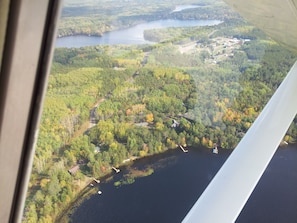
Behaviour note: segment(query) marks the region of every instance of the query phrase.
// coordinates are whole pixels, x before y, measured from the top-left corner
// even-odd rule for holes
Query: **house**
[[[79,165],[78,164],[74,166],[70,169],[68,171],[71,175],[75,175],[75,174],[79,169]]]
[[[100,147],[98,146],[96,146],[94,152],[95,153],[99,153],[100,151]]]
[[[178,127],[179,125],[179,123],[174,119],[173,118],[171,127],[174,128]]]

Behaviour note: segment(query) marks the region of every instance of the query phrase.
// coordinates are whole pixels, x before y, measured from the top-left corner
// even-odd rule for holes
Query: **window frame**
[[[4,2],[7,7],[3,10],[7,16],[7,23],[2,21],[5,25],[7,29],[2,29],[3,35],[0,36],[1,47],[0,78],[0,177],[1,181],[0,186],[0,218],[1,222],[21,222],[23,214],[24,204],[32,166],[38,132],[38,127],[50,69],[56,35],[57,25],[58,20],[61,10],[62,1],[56,0],[46,0],[42,1],[36,0],[9,0]]]

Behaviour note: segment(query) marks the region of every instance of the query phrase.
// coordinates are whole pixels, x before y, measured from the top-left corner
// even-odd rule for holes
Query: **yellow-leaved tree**
[[[154,121],[154,117],[152,113],[150,113],[146,115],[146,121],[150,123]]]

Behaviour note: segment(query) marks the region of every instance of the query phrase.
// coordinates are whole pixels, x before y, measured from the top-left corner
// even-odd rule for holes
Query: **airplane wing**
[[[214,178],[184,219],[183,223],[192,223],[196,222],[211,223],[217,222],[224,223],[234,222],[237,218],[245,204],[269,163],[297,112],[297,105],[296,101],[297,89],[297,61],[293,66],[285,79],[272,97],[259,116]],[[243,16],[247,18],[250,22],[259,27],[274,39],[292,49],[297,51],[297,9],[296,11],[297,0],[225,0],[231,6]]]
[[[297,0],[233,0],[224,0],[226,3],[250,22],[262,30],[278,42],[288,47],[297,51]]]

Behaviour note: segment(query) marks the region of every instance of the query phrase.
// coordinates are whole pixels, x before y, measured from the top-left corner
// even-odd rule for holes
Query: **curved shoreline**
[[[92,183],[93,180],[90,180],[81,191],[77,194],[75,196],[74,200],[62,210],[60,211],[62,212],[57,215],[57,217],[55,221],[63,223],[69,222],[69,218],[80,204],[87,199],[92,195],[95,194],[98,189],[99,186],[100,188],[100,183],[92,187],[88,186]],[[134,161],[137,161],[147,159],[151,159],[159,155],[163,156],[170,152],[175,150],[176,151],[180,150],[181,154],[185,152],[181,151],[179,147],[177,147],[173,149],[168,149],[161,152],[155,154],[151,154],[143,157],[132,158],[127,162],[123,162],[118,168],[122,170],[122,169],[126,169],[130,166],[133,165]],[[98,178],[101,182],[107,182],[113,179],[114,176],[116,176],[113,170],[111,168],[110,171],[104,175]],[[210,148],[204,147],[200,145],[195,145],[197,146],[191,146],[186,149],[192,150],[196,148],[201,149],[203,149],[209,151],[209,153],[212,153],[212,148]],[[232,149],[224,149],[220,148],[220,150],[228,151],[232,151]],[[144,175],[144,177],[148,176],[150,175]]]
[[[119,26],[115,26],[106,24],[103,24],[110,29],[103,28],[100,32],[96,31],[87,32],[73,33],[65,34],[65,35],[62,33],[67,33],[67,30],[72,27],[70,27],[62,28],[58,30],[59,36],[58,34],[58,38],[68,37],[73,36],[80,36],[78,35],[87,36],[91,36],[95,37],[95,36],[99,37],[104,35],[104,34],[109,32],[116,31],[124,29],[127,29],[140,24],[160,20],[172,19],[176,19],[176,18],[173,14],[179,13],[186,10],[200,8],[204,6],[203,4],[192,3],[189,4],[176,5],[167,9],[164,14],[157,13],[152,12],[152,13],[149,17],[143,18],[127,25],[120,24]],[[216,20],[221,19],[216,15],[208,15],[207,19],[210,20]],[[196,20],[205,20],[205,16],[201,15],[199,16],[194,18],[195,21]],[[186,19],[177,19],[178,20],[192,20],[193,18],[190,17]],[[89,27],[87,28],[91,28],[93,27]]]
[[[71,48],[91,46],[96,45],[107,44],[112,45],[125,44],[130,45],[145,44],[149,44],[158,43],[148,38],[144,34],[145,30],[175,27],[183,28],[190,27],[196,27],[213,26],[220,25],[224,21],[216,19],[197,19],[193,20],[187,19],[161,19],[148,21],[136,23],[127,27],[122,27],[101,33],[100,35],[94,35],[87,33],[81,33],[70,35],[59,35],[56,41],[56,47],[58,48],[62,47]],[[121,36],[121,38],[118,37]]]
[[[152,189],[153,192],[155,188],[161,187],[161,188],[168,184],[168,188],[165,188],[165,190],[171,190],[169,186],[176,180],[184,180],[184,178],[180,178],[180,175],[175,175],[179,173],[178,169],[183,174],[185,174],[184,171],[193,166],[188,166],[184,169],[185,163],[180,165],[175,167],[168,172],[166,170],[156,171],[156,175],[153,174],[152,179],[142,180],[136,181],[136,188],[135,186],[119,188],[114,188],[113,183],[114,182],[110,182],[103,187],[104,190],[107,196],[100,197],[100,199],[95,195],[86,200],[82,207],[78,207],[78,212],[73,212],[73,214],[69,216],[69,220],[75,222],[92,222],[92,219],[96,218],[97,219],[102,219],[103,222],[107,221],[107,219],[110,219],[110,222],[120,222],[117,220],[124,216],[126,210],[122,211],[118,211],[126,208],[121,205],[127,204],[129,208],[131,207],[137,208],[130,211],[126,219],[134,219],[133,217],[134,215],[133,210],[136,212],[138,207],[133,206],[132,204],[135,204],[135,199],[137,200],[137,196],[135,197],[135,194],[142,193],[147,194],[144,190],[148,191]],[[265,204],[265,200],[262,199],[270,193],[274,193],[274,190],[277,189],[277,186],[271,189],[271,186],[266,190],[270,191],[268,193],[265,189],[265,192],[263,196],[263,181],[266,186],[269,186],[274,179],[274,173],[271,168],[275,167],[273,169],[278,171],[276,173],[277,175],[281,174],[278,169],[279,165],[275,162],[286,163],[288,159],[281,158],[285,155],[281,151],[285,151],[286,157],[291,157],[292,151],[294,155],[295,153],[294,157],[296,157],[296,145],[288,149],[287,151],[286,147],[279,147],[278,153],[276,155],[264,175],[265,175],[259,184],[260,187],[262,184],[262,189],[255,189],[255,194],[261,198]],[[259,200],[254,200],[255,196],[252,196],[248,204],[243,213],[245,213],[241,216],[241,220],[246,220],[241,222],[259,222],[255,221],[248,220],[251,218],[257,218],[254,216],[250,216],[250,213],[254,213],[255,209],[259,210],[259,207],[257,205]],[[173,153],[166,154],[167,157],[167,154],[169,159],[163,160],[164,156],[160,156],[160,159],[165,168],[172,168],[170,164],[174,164],[176,159],[180,160],[184,160],[183,162],[188,161],[187,155],[184,155],[178,151],[174,151]],[[202,179],[198,178],[198,184],[200,184],[203,179],[203,176],[207,176],[210,181],[212,177],[208,174],[212,175],[216,173],[211,170],[202,168],[202,172],[209,170],[210,172],[207,174],[202,175]],[[208,167],[213,166],[214,163],[217,163],[219,157],[215,156],[209,157],[211,156],[207,156],[214,162],[210,162]],[[149,165],[151,161],[155,161],[150,159],[150,162],[143,162],[135,164],[136,170],[140,165],[140,169],[144,165]],[[176,194],[176,192],[181,190],[179,183],[177,187],[174,186],[171,193]],[[179,211],[187,206],[182,201],[182,207],[178,206]],[[112,207],[115,212],[111,213],[104,212]],[[185,197],[193,196],[193,194],[188,196],[181,192],[182,196],[181,196],[184,201]],[[173,218],[178,219],[182,214],[176,214]],[[160,180],[160,185],[156,185],[156,179]],[[155,221],[151,221],[151,217],[149,221],[147,218],[144,222],[157,222]],[[209,152],[208,149],[204,148],[204,154]],[[283,171],[287,171],[290,166],[289,164]],[[132,206],[128,205],[129,197],[131,199],[131,205]],[[142,207],[145,208],[149,208],[147,210],[153,211],[149,205],[148,207]],[[142,212],[139,212],[138,219],[140,216],[144,216]],[[262,211],[258,211],[256,215],[261,215]],[[173,175],[173,182],[172,179],[172,175],[169,174],[174,170]],[[266,211],[265,215],[269,216],[269,211]],[[165,216],[172,215],[168,211]],[[87,211],[86,210],[90,211],[87,215],[83,214]],[[149,183],[148,182],[153,182],[146,187],[144,187]],[[149,191],[148,196],[153,196]],[[290,158],[289,158],[290,162],[295,162]],[[114,213],[118,217],[112,217]],[[127,193],[126,195],[124,194],[120,196],[123,192]],[[157,160],[156,165],[158,166],[159,162]],[[175,222],[173,221],[163,221],[166,222]],[[176,207],[177,206],[173,206],[174,211]],[[226,154],[224,151],[221,155]],[[296,182],[296,178],[294,178],[294,182]],[[154,219],[158,218],[159,214],[157,217],[153,218]],[[202,163],[200,162],[194,161],[197,163]],[[158,195],[157,197],[153,199],[158,199]],[[165,179],[167,175],[168,179]],[[195,185],[195,191],[197,188]],[[168,217],[169,219],[173,219],[172,218]],[[204,157],[199,155],[199,157]],[[199,173],[199,168],[197,170]],[[285,173],[281,175],[286,175]],[[179,201],[181,199],[176,199]],[[262,207],[264,205],[261,203]],[[175,156],[178,155],[178,158]],[[162,202],[162,199],[159,201]],[[174,154],[174,156],[170,156]],[[192,175],[191,173],[188,175]],[[135,191],[139,191],[135,193]],[[97,204],[99,205],[97,208]],[[147,201],[146,199],[143,200]],[[286,193],[289,194],[289,192]],[[263,218],[265,219],[265,216]],[[261,222],[267,222],[263,221]]]
[[[96,193],[96,192],[100,186],[99,184],[93,187],[89,187],[90,183],[94,180],[90,180],[86,186],[77,194],[72,202],[64,208],[55,220],[59,222],[64,223],[69,222],[69,218],[82,203],[91,196]],[[130,166],[133,165],[133,161],[153,158],[154,157],[158,155],[164,155],[169,152],[173,150],[181,150],[179,149],[181,148],[177,147],[173,149],[168,149],[164,151],[159,153],[153,154],[147,156],[134,158],[127,162],[123,162],[123,164],[117,168],[121,169],[125,169]],[[100,182],[106,182],[111,180],[115,175],[112,169],[110,169],[110,171],[104,175],[99,178]],[[212,153],[212,148],[202,147],[204,146],[198,145],[196,146],[192,146],[187,149],[192,150],[196,148],[201,149],[201,148]],[[279,146],[278,149],[286,148],[288,146],[293,146],[297,144],[295,143],[289,143],[287,144],[282,141]],[[235,149],[228,149],[218,148],[222,151],[229,151],[231,152]]]

